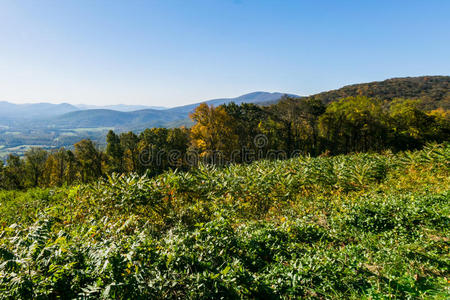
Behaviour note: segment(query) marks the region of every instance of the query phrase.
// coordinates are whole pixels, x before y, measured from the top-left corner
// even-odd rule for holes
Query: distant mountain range
[[[28,121],[34,119],[43,119],[70,112],[78,110],[78,108],[70,104],[65,103],[59,104],[42,103],[28,104],[16,104],[3,101],[0,101],[0,122],[11,121],[18,121],[16,120]]]
[[[202,103],[206,103],[216,106],[227,103],[234,102],[237,104],[244,103],[275,103],[285,94],[281,93],[255,92],[234,98],[225,98],[209,100],[173,108],[129,105],[116,105],[104,106],[82,105],[40,103],[32,104],[15,104],[7,102],[0,102],[0,125],[14,125],[27,123],[31,126],[45,127],[46,126],[58,128],[87,128],[110,127],[127,130],[137,130],[149,127],[170,127],[190,124],[189,115],[196,107]],[[290,96],[299,97],[296,95],[290,94]]]
[[[98,109],[105,109],[118,111],[127,112],[146,109],[151,109],[162,110],[167,109],[167,107],[159,106],[155,106],[135,105],[124,105],[126,104],[113,105],[101,106],[93,105],[77,104],[79,105],[74,105],[81,110]]]
[[[96,128],[115,128],[119,130],[139,130],[150,127],[174,127],[184,125],[190,125],[189,113],[193,111],[201,102],[216,106],[227,103],[233,102],[237,104],[244,103],[253,103],[261,105],[266,105],[275,103],[285,94],[281,93],[255,92],[232,98],[225,98],[202,101],[192,104],[172,108],[156,107],[137,105],[116,105],[104,106],[60,104],[39,103],[33,104],[15,104],[7,102],[0,102],[0,125],[13,127],[30,128],[53,128],[57,129]],[[339,89],[308,96],[320,99],[323,103],[328,103],[344,97],[361,95],[389,100],[400,97],[409,98],[421,98],[425,109],[434,109],[438,107],[450,109],[450,76],[423,76],[419,77],[395,78],[382,81],[345,86]],[[292,97],[301,97],[291,94]]]
[[[227,98],[202,101],[192,104],[171,108],[124,105],[101,106],[41,103],[33,104],[16,104],[5,102],[0,102],[0,160],[4,159],[8,153],[16,153],[22,155],[30,146],[36,146],[52,149],[60,147],[69,147],[82,139],[88,138],[104,146],[105,142],[105,136],[110,128],[120,132],[131,130],[137,132],[143,129],[153,127],[178,127],[183,125],[188,126],[192,124],[189,115],[199,104],[205,102],[216,106],[226,103],[234,102],[238,104],[245,102],[266,105],[277,103],[284,94],[279,93],[256,92],[233,98]],[[387,101],[397,98],[404,98],[421,99],[422,107],[427,110],[432,110],[437,108],[450,109],[450,76],[423,76],[417,77],[394,78],[382,81],[350,85],[334,90],[324,92],[306,97],[319,99],[326,104],[350,96],[365,96],[378,98]],[[294,95],[289,95],[295,97],[301,97]]]

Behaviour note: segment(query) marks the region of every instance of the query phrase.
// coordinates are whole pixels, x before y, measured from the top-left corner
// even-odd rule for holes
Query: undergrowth
[[[450,146],[446,145],[430,145],[421,151],[397,153],[359,154],[316,158],[302,157],[284,161],[262,161],[247,165],[235,165],[219,168],[204,165],[187,173],[169,172],[154,178],[114,175],[95,184],[54,189],[33,189],[26,192],[0,191],[0,298],[51,298],[124,298],[133,299],[166,298],[257,298],[265,299],[292,298],[339,299],[420,298],[449,299],[450,194],[449,187]]]

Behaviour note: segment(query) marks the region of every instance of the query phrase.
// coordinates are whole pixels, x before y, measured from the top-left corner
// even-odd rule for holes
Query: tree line
[[[215,107],[204,104],[199,105],[190,116],[195,124],[190,128],[155,128],[147,129],[138,134],[131,132],[117,134],[110,130],[106,137],[107,147],[101,150],[90,140],[82,140],[74,145],[72,149],[61,149],[48,151],[38,148],[32,148],[26,152],[23,158],[13,154],[9,154],[5,165],[0,161],[0,189],[23,189],[39,186],[59,186],[78,182],[85,183],[93,181],[113,173],[147,173],[153,176],[171,168],[187,170],[200,161],[218,164],[231,163],[244,163],[263,158],[288,158],[299,154],[320,155],[333,155],[357,152],[379,151],[389,149],[396,151],[419,148],[428,142],[443,142],[449,140],[450,130],[450,111],[440,108],[430,111],[423,111],[420,100],[396,99],[389,101],[366,97],[347,97],[326,105],[318,98],[292,98],[285,96],[276,104],[264,107],[246,103],[239,105],[232,103]]]

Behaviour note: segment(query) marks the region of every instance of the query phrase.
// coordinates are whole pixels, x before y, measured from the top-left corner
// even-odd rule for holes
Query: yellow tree
[[[216,107],[210,106],[204,103],[196,107],[195,111],[190,116],[195,123],[191,130],[191,139],[193,147],[199,152],[200,156],[207,159],[216,158],[223,159],[228,161],[232,159],[232,152],[238,150],[239,144],[239,140],[238,136],[235,132],[235,127],[230,116],[229,116],[223,106]]]
[[[69,161],[69,157],[68,152],[63,148],[61,148],[52,152],[48,157],[45,164],[45,169],[43,177],[44,179],[45,185],[52,186],[60,186],[67,180],[65,175],[68,168]]]

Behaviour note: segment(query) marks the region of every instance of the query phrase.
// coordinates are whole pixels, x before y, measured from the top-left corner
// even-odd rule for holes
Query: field
[[[105,136],[108,130],[113,128],[99,127],[101,128],[82,128],[64,129],[48,127],[50,128],[37,128],[32,130],[27,127],[20,127],[14,128],[18,131],[14,131],[10,128],[0,126],[0,161],[4,161],[8,155],[12,153],[21,156],[32,147],[40,147],[47,150],[63,147],[72,148],[73,144],[84,138],[89,138],[96,142],[100,147],[104,144]]]
[[[246,165],[233,165],[221,168],[203,166],[186,173],[168,172],[154,178],[132,176],[113,176],[95,184],[47,189],[32,189],[25,192],[0,191],[0,298],[127,298],[131,299],[168,298],[247,298],[276,299],[281,298],[352,299],[408,298],[449,299],[450,192],[450,145],[429,145],[422,150],[413,152],[370,154],[356,154],[317,158],[303,157],[282,161],[261,161]]]

